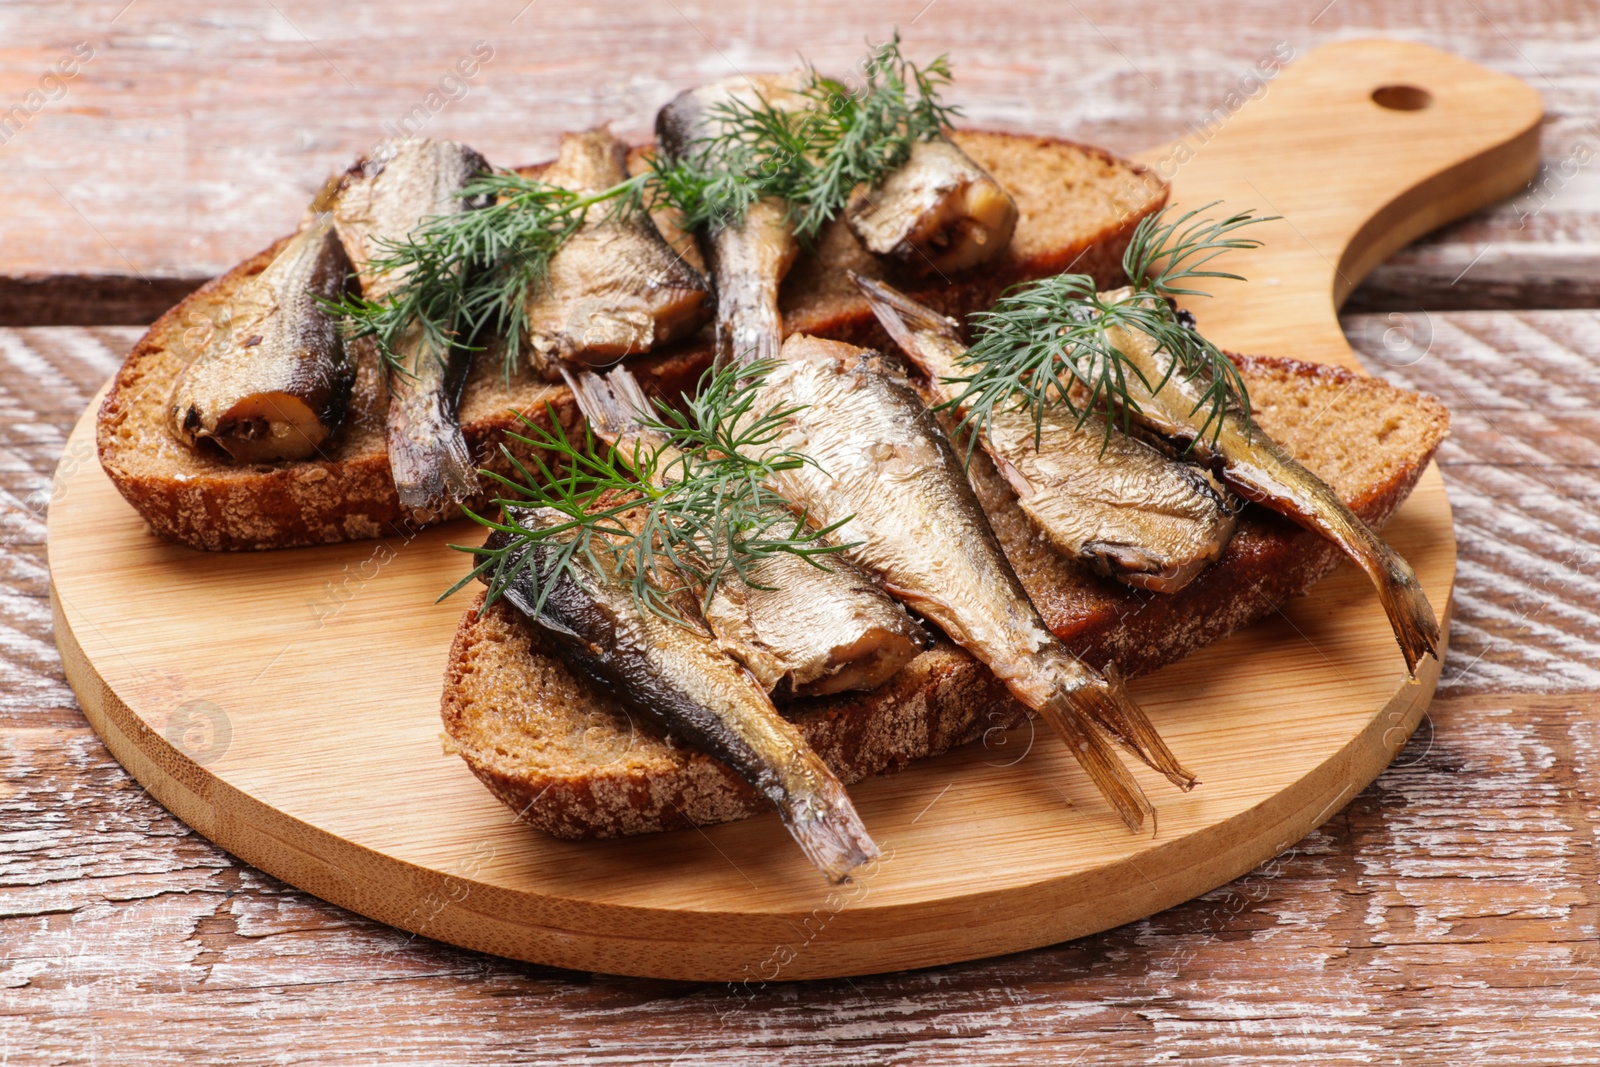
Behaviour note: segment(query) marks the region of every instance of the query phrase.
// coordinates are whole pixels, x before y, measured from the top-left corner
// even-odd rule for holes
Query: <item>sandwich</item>
[[[847,791],[849,783],[971,740],[979,730],[1036,716],[1058,736],[1130,830],[1148,825],[1157,809],[1123,761],[1143,762],[1183,791],[1197,784],[1123,684],[1266,613],[1347,557],[1370,575],[1409,672],[1439,651],[1440,625],[1408,565],[1375,532],[1415,484],[1449,425],[1438,402],[1336,369],[1220,351],[1176,299],[1198,296],[1217,256],[1248,254],[1253,211],[1169,213],[1163,183],[1141,167],[1066,141],[952,129],[948,63],[912,64],[894,42],[873,51],[856,86],[810,70],[729,79],[685,90],[660,110],[655,146],[632,150],[603,128],[567,135],[553,164],[502,172],[465,145],[413,139],[384,144],[327,184],[292,235],[200,290],[159,320],[128,356],[99,414],[99,456],[112,481],[157,533],[201,550],[263,550],[371,537],[468,515],[488,530],[457,590],[482,585],[450,648],[441,705],[448,747],[533,827],[565,837],[617,836],[775,812],[817,870],[839,882],[879,852]],[[1312,410],[1337,413],[1337,448],[1304,421]]]

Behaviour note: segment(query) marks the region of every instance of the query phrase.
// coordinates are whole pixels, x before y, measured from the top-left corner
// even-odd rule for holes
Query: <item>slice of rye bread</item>
[[[383,536],[402,528],[456,517],[457,509],[437,514],[409,512],[398,503],[385,453],[383,428],[387,401],[369,344],[355,345],[359,371],[348,418],[321,460],[271,465],[237,465],[218,455],[196,454],[179,443],[168,429],[166,407],[175,381],[185,366],[226,323],[230,294],[269,263],[283,240],[198,290],[160,318],[128,355],[102,406],[97,429],[98,453],[108,476],[154,531],[178,543],[209,550],[269,549]],[[1051,138],[964,130],[954,139],[1007,187],[1018,202],[1019,220],[1011,246],[993,263],[966,277],[919,282],[895,279],[918,298],[955,315],[989,305],[1007,284],[1073,269],[1091,274],[1104,286],[1122,283],[1121,255],[1136,222],[1164,205],[1167,188],[1146,169],[1089,147]],[[862,343],[882,338],[870,312],[843,274],[846,267],[877,277],[894,275],[863,250],[843,224],[835,222],[816,238],[814,255],[802,255],[780,293],[788,330]],[[578,429],[579,416],[567,390],[519,373],[506,387],[496,351],[478,355],[464,390],[460,416],[466,438],[481,466],[510,473],[497,447],[516,422],[512,408],[544,421],[547,402],[570,433]],[[657,394],[674,397],[693,385],[712,355],[708,332],[632,363],[641,379]],[[692,244],[663,217],[663,230],[698,265]],[[523,170],[537,176],[543,166]]]
[[[449,656],[442,703],[446,748],[462,756],[493,793],[541,831],[568,838],[615,836],[733,820],[766,810],[766,804],[719,761],[673,740],[648,721],[633,721],[611,699],[575,677],[504,601],[482,611],[482,595],[462,619]],[[1067,646],[1097,667],[1114,662],[1129,676],[1153,670],[1268,614],[1334,568],[1340,557],[1333,545],[1262,508],[1249,505],[1223,558],[1176,595],[1142,593],[1096,575],[1051,547],[981,452],[972,464],[981,503],[1035,605]],[[1285,359],[1238,357],[1260,425],[1324,479],[1369,523],[1381,526],[1408,496],[1448,429],[1448,414],[1437,400],[1344,370]],[[875,692],[794,701],[783,709],[819,753],[847,784],[968,743],[990,729],[1020,725],[1027,713],[984,666],[943,639]]]

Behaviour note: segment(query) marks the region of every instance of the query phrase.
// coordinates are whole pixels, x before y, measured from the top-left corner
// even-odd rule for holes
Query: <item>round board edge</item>
[[[226,851],[297,888],[381,923],[461,947],[544,965],[641,977],[696,981],[782,981],[860,975],[954,963],[1056,944],[1144,918],[1222,886],[1285,850],[1332,816],[1387,767],[1420,721],[1437,685],[1453,612],[1456,550],[1452,538],[1450,582],[1440,615],[1443,638],[1439,659],[1425,658],[1414,683],[1405,682],[1356,735],[1289,787],[1230,818],[1173,841],[1165,850],[1165,873],[1110,905],[1102,897],[1086,908],[1079,889],[1119,864],[1013,890],[985,924],[917,924],[915,917],[927,904],[878,909],[901,933],[875,939],[816,937],[770,978],[751,970],[784,946],[764,941],[709,944],[699,935],[681,939],[607,936],[596,929],[563,929],[517,921],[518,892],[400,860],[279,812],[213,774],[154,731],[106,683],[73,633],[51,574],[50,598],[55,635],[65,674],[90,724],[122,766],[178,819]],[[80,419],[68,442],[93,433],[98,397]],[[635,909],[584,902],[598,913],[638,914]],[[1441,477],[1432,462],[1420,482]]]

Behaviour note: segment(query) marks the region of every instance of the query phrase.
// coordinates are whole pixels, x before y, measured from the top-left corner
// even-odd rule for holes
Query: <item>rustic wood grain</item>
[[[1588,1064],[1600,1056],[1595,831],[1600,822],[1594,573],[1600,462],[1592,413],[1600,317],[1586,313],[1438,314],[1454,307],[1586,307],[1600,302],[1594,164],[1585,165],[1541,207],[1538,195],[1448,228],[1380,266],[1348,307],[1427,313],[1345,319],[1372,371],[1437,392],[1453,407],[1457,427],[1440,458],[1456,505],[1460,563],[1454,643],[1430,718],[1387,774],[1290,854],[1200,900],[1085,941],[959,967],[754,991],[611,979],[507,963],[401,935],[281,886],[200,840],[142,793],[87,728],[60,673],[48,622],[40,515],[54,462],[73,420],[138,331],[81,329],[0,331],[0,1014],[0,1062],[142,1064],[182,1062],[409,1063],[904,1063],[1075,1062]],[[338,27],[332,6],[252,4],[201,18],[184,3],[39,2],[0,6],[0,101],[17,101],[76,39],[93,39],[98,56],[24,134],[1,146],[0,311],[6,322],[142,322],[172,302],[137,277],[182,289],[282,232],[316,178],[377,136],[378,115],[400,114],[476,39],[509,40],[471,95],[441,112],[431,129],[487,143],[513,161],[549,154],[558,130],[618,115],[643,135],[651,107],[688,76],[728,70],[708,42],[739,65],[787,61],[797,44],[823,62],[848,62],[864,37],[898,23],[915,51],[954,48],[973,121],[1079,135],[1129,152],[1180,134],[1274,44],[1385,33],[1424,40],[1531,81],[1546,98],[1545,160],[1556,170],[1596,136],[1592,54],[1598,13],[1590,3],[1239,3],[1181,18],[1147,4],[993,5],[906,0],[869,19],[831,3],[725,18],[689,2],[640,10],[603,5],[545,15],[544,0],[499,34],[521,5],[392,3]],[[1405,367],[1403,351],[1423,321],[1434,331],[1427,357]],[[620,68],[615,59],[644,45],[672,60]],[[58,285],[49,317],[19,286]],[[78,278],[97,278],[100,298],[72,302]],[[94,227],[129,249],[131,269]],[[48,175],[84,215],[37,180]],[[328,61],[365,88],[353,94]]]
[[[1438,454],[1455,510],[1459,558],[1450,659],[1441,677],[1441,696],[1515,690],[1547,693],[1600,691],[1600,460],[1595,411],[1600,408],[1600,318],[1589,312],[1543,312],[1349,316],[1344,324],[1372,370],[1397,384],[1430,392],[1443,400],[1452,413],[1452,432]]]
[[[611,119],[620,134],[647,137],[654,112],[675,91],[699,78],[791,63],[799,46],[824,69],[847,69],[873,39],[900,27],[914,55],[950,51],[959,73],[953,96],[967,108],[966,123],[1077,137],[1128,154],[1179,137],[1198,144],[1224,123],[1243,80],[1284,55],[1303,55],[1320,43],[1373,34],[1421,40],[1531,82],[1545,96],[1547,169],[1527,194],[1446,230],[1377,271],[1357,306],[1592,306],[1600,299],[1600,130],[1594,127],[1592,43],[1600,15],[1592,4],[1482,0],[1471,4],[1235,0],[1224,17],[1171,18],[1154,7],[1102,0],[1043,6],[1035,1],[892,0],[867,15],[834,1],[770,10],[685,0],[643,7],[613,0],[579,6],[537,0],[467,0],[447,7],[408,0],[354,10],[302,0],[248,4],[209,15],[187,0],[25,0],[0,7],[0,109],[18,105],[82,41],[93,53],[0,147],[0,322],[13,324],[148,322],[174,299],[286,231],[328,172],[345,166],[409,113],[424,116],[429,135],[446,135],[473,143],[493,161],[508,165],[552,156],[559,132]],[[427,100],[479,41],[494,55],[448,96]],[[1271,93],[1272,84],[1243,81],[1242,93]]]
[[[44,605],[42,525],[16,505],[44,488],[67,428],[137,331],[67,329],[0,331],[0,484],[9,495],[0,620],[0,947],[0,1048],[17,1063],[369,1062],[375,1048],[395,1063],[556,1061],[743,1063],[753,1056],[794,1064],[1197,1061],[1221,1064],[1410,1062],[1589,1063],[1600,1049],[1591,1024],[1600,996],[1594,827],[1600,814],[1600,686],[1552,674],[1552,665],[1591,663],[1600,640],[1592,590],[1567,572],[1550,582],[1546,560],[1599,539],[1600,447],[1580,431],[1600,373],[1600,313],[1435,314],[1428,355],[1404,368],[1383,344],[1386,316],[1348,316],[1344,324],[1376,373],[1437,392],[1453,407],[1456,429],[1440,458],[1456,504],[1460,559],[1454,644],[1430,718],[1392,768],[1322,830],[1231,886],[1149,920],[1066,945],[958,967],[759,990],[623,980],[512,964],[400,934],[298,893],[238,863],[182,827],[124,774],[83,721],[57,668]],[[1527,477],[1521,452],[1551,440],[1540,383],[1558,382],[1569,433],[1558,478],[1534,492],[1504,491]],[[1530,531],[1510,555],[1502,529]]]

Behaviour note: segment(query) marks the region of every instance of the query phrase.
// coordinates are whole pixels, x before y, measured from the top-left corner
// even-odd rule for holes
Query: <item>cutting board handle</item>
[[[1231,253],[1223,267],[1247,276],[1250,284],[1218,281],[1214,298],[1191,302],[1206,334],[1227,349],[1358,366],[1337,323],[1337,308],[1371,268],[1415,237],[1516,193],[1535,176],[1539,163],[1540,95],[1524,82],[1422,44],[1383,40],[1359,40],[1326,45],[1275,68],[1290,46],[1280,45],[1174,143],[1139,157],[1172,183],[1172,203],[1183,210],[1220,199],[1216,212],[1252,209],[1282,218],[1249,231],[1266,243],[1261,250]]]

